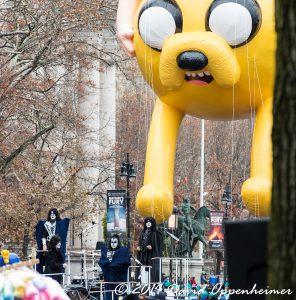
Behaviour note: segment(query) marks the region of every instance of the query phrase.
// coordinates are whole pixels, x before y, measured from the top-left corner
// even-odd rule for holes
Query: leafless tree
[[[34,226],[39,218],[44,217],[49,207],[58,207],[65,217],[87,219],[86,211],[90,212],[95,209],[87,203],[88,196],[95,193],[99,197],[104,193],[102,186],[109,178],[110,161],[114,158],[114,151],[106,153],[102,152],[95,157],[85,155],[81,145],[84,138],[90,131],[84,125],[85,117],[79,113],[78,103],[80,98],[86,95],[88,88],[95,84],[79,74],[98,66],[97,62],[107,63],[106,57],[114,58],[115,54],[104,50],[98,41],[103,30],[112,30],[115,11],[115,1],[101,0],[90,1],[38,0],[18,0],[4,1],[0,1],[0,177],[0,211],[1,239],[20,244],[23,248],[23,255],[27,254],[28,245],[33,238]],[[86,168],[94,168],[98,170],[95,182],[79,184],[82,180],[87,180],[82,174]],[[104,150],[104,144],[108,145],[108,138],[104,137],[100,145]]]

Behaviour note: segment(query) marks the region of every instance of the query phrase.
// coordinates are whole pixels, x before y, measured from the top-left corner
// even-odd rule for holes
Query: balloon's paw
[[[250,178],[243,183],[241,194],[245,205],[250,212],[256,216],[264,217],[265,216],[269,216],[270,212],[271,192],[271,181],[263,178],[254,177]]]
[[[141,215],[146,217],[150,216],[154,218],[158,224],[163,223],[172,214],[173,206],[173,198],[172,193],[169,193],[166,189],[161,186],[156,185],[152,184],[149,184],[142,187],[139,191],[137,195],[136,206],[138,210]]]

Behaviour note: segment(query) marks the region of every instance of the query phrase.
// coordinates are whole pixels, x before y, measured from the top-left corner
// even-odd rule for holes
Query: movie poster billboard
[[[126,237],[126,215],[125,190],[108,190],[107,193],[107,235],[109,238],[114,234],[120,234],[121,237]]]
[[[210,214],[210,222],[209,243],[209,249],[212,250],[224,250],[224,231],[223,224],[224,212],[218,211],[211,211]]]

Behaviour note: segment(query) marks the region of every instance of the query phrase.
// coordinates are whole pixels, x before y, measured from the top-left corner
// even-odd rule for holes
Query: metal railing
[[[116,293],[121,292],[117,289],[106,289],[106,285],[116,285],[117,287],[121,285],[125,287],[124,294],[128,294],[138,289],[136,292],[141,292],[145,291],[148,292],[153,288],[157,289],[162,287],[161,277],[162,277],[163,264],[172,265],[175,272],[175,277],[172,283],[176,286],[179,286],[178,278],[184,279],[185,284],[184,288],[185,294],[170,298],[189,298],[189,290],[188,286],[189,276],[189,266],[190,258],[183,258],[157,257],[153,258],[154,261],[158,259],[159,273],[159,278],[158,282],[151,282],[151,274],[152,266],[136,265],[130,266],[128,269],[127,278],[127,282],[108,282],[98,279],[100,277],[95,275],[99,268],[94,266],[97,265],[97,254],[93,254],[89,255],[88,251],[84,250],[80,251],[72,251],[67,253],[67,273],[61,273],[43,274],[46,276],[62,276],[62,282],[64,289],[75,289],[75,284],[71,284],[71,278],[79,278],[76,287],[83,287],[91,297],[102,300],[104,293],[111,293],[113,300]],[[82,272],[72,274],[71,262],[71,256],[79,254],[83,259],[83,263],[84,267]],[[86,269],[86,266],[89,256],[92,263],[93,268]],[[140,286],[143,290],[138,290]],[[92,295],[97,295],[97,297],[93,297]],[[139,275],[141,275],[139,280]]]

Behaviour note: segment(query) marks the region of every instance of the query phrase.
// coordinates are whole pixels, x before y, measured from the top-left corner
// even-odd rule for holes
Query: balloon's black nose
[[[188,71],[195,71],[200,70],[207,66],[208,64],[208,60],[206,56],[202,53],[197,51],[185,51],[180,54],[177,58],[177,63],[179,67],[183,70]]]

